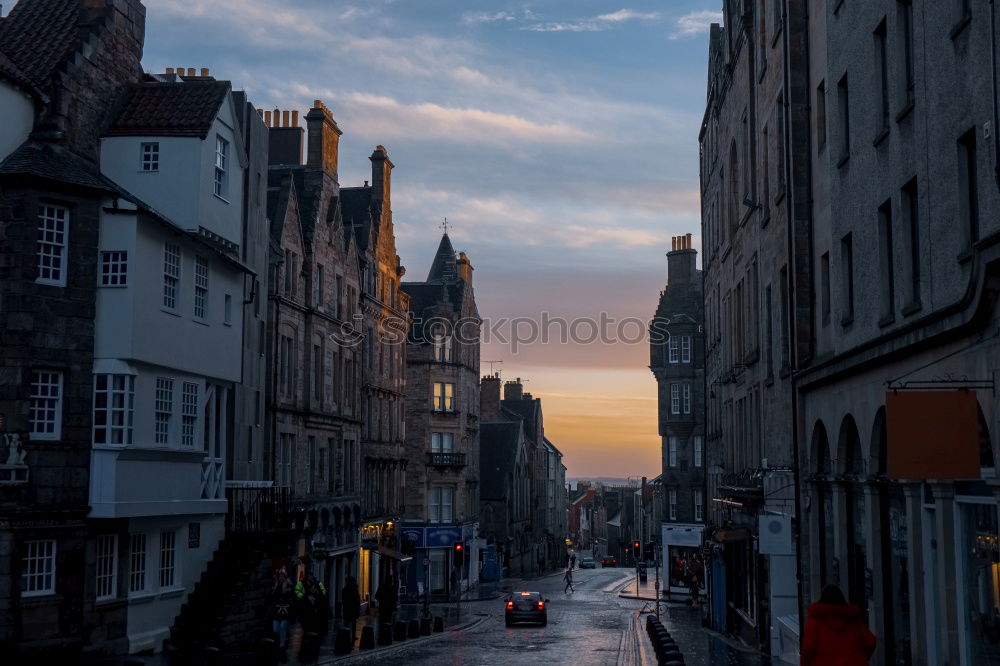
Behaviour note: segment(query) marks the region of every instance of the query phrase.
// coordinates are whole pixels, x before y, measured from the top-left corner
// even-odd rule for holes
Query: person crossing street
[[[565,584],[564,591],[565,594],[568,591],[575,592],[573,585],[573,577],[571,568],[567,568],[564,577]]]

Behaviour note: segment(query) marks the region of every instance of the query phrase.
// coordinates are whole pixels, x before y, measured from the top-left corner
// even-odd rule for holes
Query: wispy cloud
[[[657,12],[644,13],[624,8],[615,12],[601,15],[596,18],[596,21],[616,23],[631,20],[657,20],[661,15]]]
[[[512,13],[504,11],[500,11],[495,13],[479,13],[465,14],[462,18],[462,22],[470,24],[515,21],[519,19]]]
[[[495,23],[517,23],[521,25],[521,30],[537,32],[595,32],[607,30],[618,24],[630,21],[653,21],[661,19],[659,12],[640,12],[626,7],[616,11],[586,18],[562,20],[544,20],[529,9],[524,9],[520,15],[507,11],[470,13],[463,15],[462,22],[468,24]]]
[[[676,19],[676,28],[675,32],[671,34],[670,39],[677,39],[694,36],[707,31],[712,23],[722,23],[724,14],[720,11],[704,10],[693,11]]]

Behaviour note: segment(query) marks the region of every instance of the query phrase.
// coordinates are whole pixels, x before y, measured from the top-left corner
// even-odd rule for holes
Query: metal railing
[[[466,457],[464,453],[444,452],[428,452],[427,456],[428,464],[433,466],[454,467],[461,467],[466,465]]]
[[[265,487],[261,488],[231,487],[226,489],[226,496],[228,503],[227,520],[227,529],[231,531],[256,533],[287,529],[289,525],[289,505],[291,497],[290,489],[283,487]]]

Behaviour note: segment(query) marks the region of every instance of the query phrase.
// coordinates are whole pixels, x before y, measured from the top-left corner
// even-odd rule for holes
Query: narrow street
[[[504,598],[462,604],[462,613],[473,623],[465,628],[413,644],[403,644],[368,655],[357,654],[331,662],[367,665],[396,664],[438,666],[444,665],[469,666],[504,664],[567,664],[592,666],[632,666],[656,664],[655,656],[643,632],[644,620],[639,613],[653,604],[642,600],[621,598],[618,591],[633,579],[631,570],[625,569],[575,570],[574,592],[565,593],[561,572],[537,579],[505,585],[505,589],[540,591],[548,600],[548,626],[523,625],[507,628],[504,622]],[[662,617],[683,651],[688,665],[721,666],[757,666],[764,663],[756,653],[741,651],[700,629],[700,610],[674,604],[668,608],[664,603],[661,607]],[[638,633],[631,626],[639,617]]]

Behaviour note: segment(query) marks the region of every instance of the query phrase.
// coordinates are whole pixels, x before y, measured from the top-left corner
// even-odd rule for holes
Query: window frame
[[[128,286],[128,252],[125,250],[105,250],[101,252],[99,286],[106,288],[123,288]]]
[[[148,540],[146,532],[135,532],[129,534],[129,571],[128,592],[129,596],[144,594],[148,589]],[[141,545],[141,549],[137,549],[137,545]],[[136,586],[137,579],[140,584]]]
[[[67,285],[69,239],[70,233],[70,211],[68,207],[47,203],[39,203],[38,208],[36,229],[37,237],[37,248],[36,253],[37,267],[35,283],[44,285],[63,287]],[[44,265],[46,259],[51,260]]]
[[[56,539],[35,539],[24,542],[24,554],[22,560],[21,584],[21,598],[39,597],[52,595],[56,594],[58,567],[58,545]],[[43,546],[51,546],[45,548],[45,552],[38,554],[38,549]],[[33,581],[41,581],[37,588]],[[40,563],[40,569],[34,565]]]
[[[180,286],[182,273],[183,253],[181,246],[175,243],[165,242],[163,254],[163,293],[162,308],[171,313],[177,313],[179,309]]]
[[[95,544],[95,597],[97,602],[112,600],[117,598],[118,549],[118,534],[103,534],[96,537]]]
[[[673,488],[668,490],[668,512],[669,520],[677,520],[677,490]]]
[[[157,376],[155,379],[154,400],[154,443],[159,446],[168,446],[172,445],[173,433],[172,424],[174,413],[174,378]],[[161,432],[161,424],[163,427]]]
[[[198,443],[200,403],[200,386],[197,382],[183,381],[181,395],[181,436],[180,440],[181,446],[194,449]]]
[[[214,195],[219,198],[228,203],[228,186],[229,152],[230,142],[219,134],[216,134],[216,141],[214,166],[213,187]]]
[[[179,586],[177,582],[178,577],[177,538],[177,530],[166,529],[160,531],[158,566],[158,587],[161,591],[173,589]]]
[[[670,394],[671,414],[680,414],[680,384],[675,382],[670,384]]]
[[[158,142],[140,142],[140,173],[155,173],[159,172],[160,153],[159,148],[160,144]]]
[[[195,319],[203,322],[207,322],[207,313],[209,297],[210,279],[210,267],[208,258],[202,255],[196,255],[194,263],[195,267],[194,274],[194,292],[193,315]]]
[[[29,439],[33,441],[59,441],[62,437],[62,420],[64,388],[65,382],[64,373],[60,371],[41,368],[32,370],[29,400]],[[37,430],[37,426],[43,424],[51,424],[51,430]],[[50,392],[46,394],[40,392],[43,386],[48,388]],[[44,419],[36,418],[41,411],[46,413]]]
[[[128,446],[134,443],[134,419],[135,375],[99,373],[94,375],[93,392],[93,408],[92,441],[95,446]],[[99,429],[105,431],[103,438],[99,438],[98,433]],[[115,433],[120,433],[120,441],[115,441]],[[118,387],[119,380],[123,382],[124,386]],[[99,416],[102,412],[104,416],[103,423]],[[119,396],[122,404],[118,405]],[[103,379],[104,387],[100,387]]]

